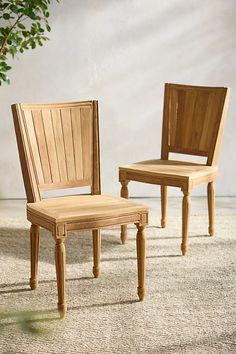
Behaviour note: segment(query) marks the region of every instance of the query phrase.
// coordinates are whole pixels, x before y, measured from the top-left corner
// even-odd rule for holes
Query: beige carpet
[[[203,354],[236,353],[236,300],[235,269],[236,247],[236,217],[216,216],[216,238],[206,237],[207,217],[191,216],[189,250],[187,257],[180,256],[180,244],[181,222],[179,218],[170,218],[168,228],[160,229],[152,224],[147,230],[148,243],[147,256],[147,293],[144,303],[137,302],[136,290],[137,282],[136,269],[135,230],[132,226],[129,230],[130,240],[128,245],[123,246],[119,244],[119,229],[104,230],[102,244],[102,273],[99,279],[93,279],[91,273],[92,265],[91,238],[89,233],[70,234],[66,243],[67,253],[67,272],[68,312],[64,321],[59,320],[55,310],[57,301],[55,277],[53,240],[48,233],[43,232],[41,241],[40,286],[36,291],[30,291],[28,286],[29,268],[29,245],[28,224],[22,220],[0,220],[0,353],[43,353],[110,353],[193,353]]]

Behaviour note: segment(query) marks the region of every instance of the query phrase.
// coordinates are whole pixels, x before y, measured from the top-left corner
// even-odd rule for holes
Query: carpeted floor
[[[0,219],[0,353],[43,353],[100,353],[109,354],[122,353],[191,353],[203,354],[236,353],[236,286],[235,281],[236,235],[236,216],[216,216],[216,238],[206,237],[207,217],[191,216],[189,246],[189,252],[185,258],[180,255],[181,218],[175,217],[170,218],[168,228],[161,229],[151,223],[146,232],[148,240],[147,257],[147,294],[144,302],[138,302],[136,292],[137,281],[136,266],[135,228],[129,228],[129,244],[123,246],[119,244],[119,228],[103,230],[102,247],[102,273],[99,279],[94,279],[91,274],[92,264],[91,238],[89,233],[70,233],[66,242],[67,256],[67,275],[68,311],[65,320],[60,321],[56,310],[57,296],[56,289],[54,259],[54,241],[47,232],[42,232],[40,259],[40,286],[36,291],[30,291],[28,286],[29,270],[29,243],[28,224],[21,219]]]

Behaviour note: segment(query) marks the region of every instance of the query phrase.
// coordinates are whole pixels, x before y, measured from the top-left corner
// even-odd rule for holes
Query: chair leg
[[[93,238],[93,263],[94,261],[93,270],[93,274],[95,278],[99,278],[98,277],[100,273],[100,262],[101,244],[101,233],[99,229],[95,229],[97,230],[92,230]]]
[[[166,227],[166,217],[167,201],[167,186],[161,185],[161,217],[162,215],[161,220],[161,227],[164,228]]]
[[[207,187],[208,203],[208,209],[209,221],[209,225],[208,232],[209,230],[209,235],[212,236],[214,235],[214,219],[215,201],[215,197],[214,182],[210,182]]]
[[[190,201],[190,193],[185,191],[183,191],[184,195],[182,203],[182,239],[181,250],[183,255],[185,255],[187,251],[188,232],[189,219]]]
[[[128,188],[127,186],[129,182],[128,180],[123,180],[125,181],[121,181],[122,186],[120,196],[121,194],[121,197],[128,199]],[[127,225],[121,225],[121,232],[120,237],[122,245],[123,244],[127,243],[127,237],[128,239],[127,230]]]
[[[32,224],[30,230],[30,237],[31,257],[31,269],[30,286],[32,290],[36,289],[38,286],[38,270],[39,250],[39,226],[35,225]]]
[[[65,274],[66,254],[65,250],[64,241],[65,238],[66,237],[62,236],[55,239],[55,253],[56,273],[57,279],[58,301],[58,310],[61,318],[63,318],[65,314],[67,309],[66,298],[66,293]]]
[[[146,249],[146,239],[145,235],[144,230],[145,227],[138,224],[136,224],[137,230],[138,228],[136,239],[137,255],[137,259],[138,279],[138,286],[137,290],[138,296],[141,302],[144,298],[145,292],[145,269]]]

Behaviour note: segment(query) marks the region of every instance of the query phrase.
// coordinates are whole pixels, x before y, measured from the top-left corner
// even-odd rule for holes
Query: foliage
[[[0,85],[4,82],[9,83],[8,72],[11,68],[7,61],[10,57],[15,58],[17,54],[22,53],[26,50],[33,49],[37,46],[42,46],[44,42],[49,39],[45,36],[45,31],[50,32],[51,29],[48,21],[49,17],[49,6],[53,0],[1,0],[0,3]],[[58,2],[61,0],[55,0]]]

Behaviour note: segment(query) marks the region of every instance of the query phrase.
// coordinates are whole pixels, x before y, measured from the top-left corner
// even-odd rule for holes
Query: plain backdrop
[[[42,47],[26,52],[12,63],[14,69],[10,72],[11,84],[0,86],[0,198],[21,198],[25,197],[10,107],[12,103],[24,102],[33,103],[73,101],[92,99],[99,99],[101,155],[102,191],[118,195],[120,188],[118,181],[118,165],[137,161],[160,157],[163,96],[164,83],[169,82],[200,85],[223,86],[231,86],[231,96],[227,122],[219,162],[219,171],[216,189],[217,196],[236,196],[236,100],[235,96],[236,84],[236,0],[63,0],[59,3],[54,2],[50,9],[50,23],[53,31],[49,34],[50,40]],[[130,186],[130,196],[158,196],[160,187],[132,182]],[[205,195],[206,187],[195,188],[194,195]],[[181,195],[179,189],[170,189],[170,195]]]

